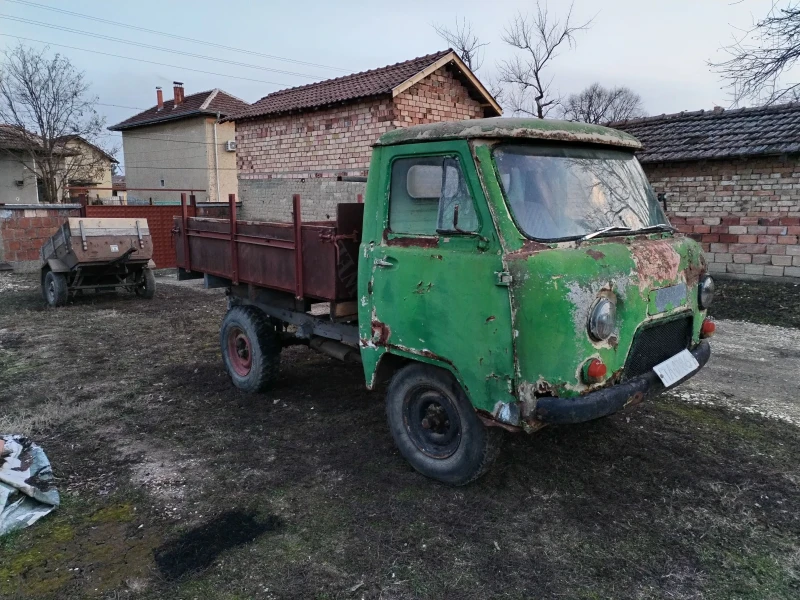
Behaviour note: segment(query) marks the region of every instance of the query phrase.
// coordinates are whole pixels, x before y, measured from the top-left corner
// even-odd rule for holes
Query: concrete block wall
[[[356,182],[345,182],[332,179],[316,179],[304,180],[275,178],[270,180],[244,179],[240,181],[240,192],[247,200],[243,202],[239,211],[240,219],[246,220],[292,222],[292,194],[301,194],[301,213],[304,221],[336,220],[336,207],[339,203],[356,202],[358,194],[365,194],[366,183]]]
[[[80,217],[80,205],[67,204],[65,205],[0,205],[0,263],[9,263],[15,271],[30,272],[38,270],[40,266],[40,250],[45,241],[70,217]]]
[[[671,221],[678,229],[699,241],[703,247],[711,272],[742,278],[791,279],[800,278],[800,157],[765,157],[751,159],[645,164],[644,168],[654,189],[667,194],[667,205]]]

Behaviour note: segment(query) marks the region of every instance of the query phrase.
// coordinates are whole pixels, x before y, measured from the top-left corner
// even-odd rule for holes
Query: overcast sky
[[[244,0],[195,0],[191,2],[168,0],[141,0],[122,2],[103,0],[35,0],[37,4],[255,52],[324,66],[283,61],[161,36],[40,8],[27,1],[0,0],[0,47],[16,45],[16,37],[29,39],[22,42],[39,48],[45,44],[28,40],[48,41],[53,52],[63,52],[80,69],[85,71],[101,103],[131,107],[100,106],[110,126],[155,103],[155,86],[164,86],[166,99],[170,99],[172,80],[184,81],[187,94],[219,87],[249,102],[280,89],[398,62],[447,47],[434,31],[430,23],[454,24],[457,15],[471,21],[480,38],[489,43],[480,76],[494,73],[494,64],[512,53],[500,39],[503,27],[518,10],[530,9],[535,3],[529,0],[459,1],[404,0],[385,4],[374,0],[277,2]],[[575,92],[595,81],[607,86],[626,85],[640,94],[649,115],[730,105],[730,101],[718,77],[706,64],[724,57],[721,48],[732,40],[737,28],[744,29],[768,13],[773,0],[606,0],[602,1],[575,0],[574,21],[594,20],[588,31],[578,33],[574,50],[566,48],[552,65],[553,88],[563,94]],[[128,41],[249,64],[259,68],[233,65],[130,45]],[[554,14],[563,14],[569,4],[550,0],[549,7]],[[8,16],[75,30],[66,31],[15,21]],[[164,65],[138,62],[99,53],[137,58]],[[215,75],[187,70],[212,71]]]

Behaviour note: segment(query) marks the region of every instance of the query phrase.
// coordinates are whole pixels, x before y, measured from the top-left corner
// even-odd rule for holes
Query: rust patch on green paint
[[[662,240],[649,240],[645,242],[632,243],[630,247],[632,256],[639,278],[639,286],[641,290],[648,289],[657,283],[677,280],[681,259],[680,255],[675,250],[671,241]]]
[[[591,249],[590,249],[586,251],[586,254],[593,258],[595,260],[599,260],[605,257],[605,254],[597,250]]]

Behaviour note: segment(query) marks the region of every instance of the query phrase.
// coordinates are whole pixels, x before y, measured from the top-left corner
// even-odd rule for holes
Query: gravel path
[[[797,396],[797,377],[800,372],[800,330],[746,322],[721,320],[717,322],[717,333],[712,339],[712,356],[706,368],[698,375],[673,391],[672,395],[692,403],[721,406],[774,418],[800,426],[800,401]]]

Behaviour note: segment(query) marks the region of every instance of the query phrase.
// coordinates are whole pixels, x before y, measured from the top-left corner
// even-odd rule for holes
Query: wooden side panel
[[[80,235],[80,225],[82,224],[85,235],[103,235],[89,232],[104,231],[108,231],[119,232],[130,235],[136,235],[137,231],[137,221],[140,232],[149,235],[149,229],[146,218],[139,219],[121,218],[88,218],[72,217],[68,219],[68,224],[73,235]]]
[[[355,299],[358,252],[363,216],[363,204],[353,204],[341,210],[337,221],[302,223],[303,288],[305,296],[311,299],[325,301],[346,301]],[[289,292],[296,291],[294,232],[292,223],[237,221],[238,282]],[[230,221],[226,219],[188,218],[188,234],[191,271],[232,279],[232,268],[230,237]],[[182,220],[177,216],[174,220],[174,243],[178,266],[185,267]]]
[[[175,267],[177,263],[175,252],[175,245],[172,233],[174,216],[181,215],[181,205],[165,205],[149,206],[145,205],[109,206],[96,206],[90,205],[85,207],[87,218],[115,219],[121,218],[127,221],[147,220],[153,245],[153,254],[152,258],[156,264],[157,268],[166,268]],[[190,216],[195,216],[195,207],[188,207]]]

